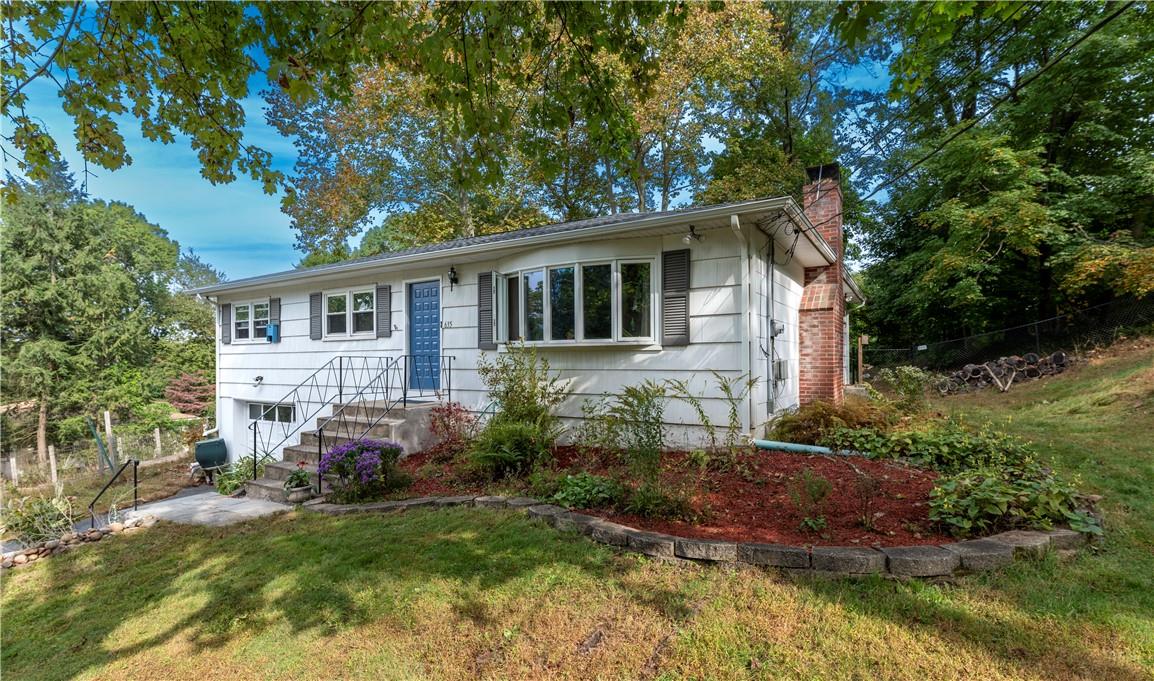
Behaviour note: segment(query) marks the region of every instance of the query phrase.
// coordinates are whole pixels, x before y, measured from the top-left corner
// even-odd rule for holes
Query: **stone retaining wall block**
[[[743,543],[738,545],[737,550],[738,560],[745,563],[775,567],[808,569],[810,565],[810,556],[808,551],[804,548],[785,545],[756,543]]]
[[[950,575],[960,564],[960,559],[957,554],[936,546],[927,545],[921,546],[881,548],[887,559],[889,572],[897,576],[916,577],[926,577]]]
[[[1006,544],[985,539],[976,539],[952,544],[942,545],[942,548],[958,555],[962,569],[973,571],[984,571],[998,568],[1012,563],[1014,558],[1014,548]]]
[[[506,497],[502,496],[480,496],[475,498],[474,503],[477,507],[506,507]]]
[[[737,543],[723,541],[677,538],[675,542],[675,554],[680,557],[689,559],[718,562],[733,562],[737,560]]]
[[[886,556],[882,553],[873,549],[861,547],[816,547],[812,550],[811,561],[813,569],[833,572],[859,574],[868,574],[885,572],[886,564]]]
[[[1014,550],[1015,556],[1022,556],[1034,558],[1041,558],[1047,553],[1050,547],[1050,537],[1043,532],[1015,530],[988,537],[989,540],[999,542],[1011,546]]]
[[[627,548],[654,557],[667,557],[671,558],[675,556],[675,538],[667,535],[637,530],[627,531]]]

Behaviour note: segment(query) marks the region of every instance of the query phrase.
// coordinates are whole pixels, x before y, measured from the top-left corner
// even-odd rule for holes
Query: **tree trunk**
[[[471,212],[468,193],[464,188],[458,188],[457,195],[458,208],[462,221],[461,236],[465,238],[470,238],[475,236],[475,229]]]
[[[612,165],[610,159],[606,158],[602,160],[605,170],[606,188],[610,214],[617,214],[618,210],[617,201],[615,194],[615,177],[612,170]]]
[[[645,154],[641,144],[637,144],[635,148],[633,163],[632,174],[633,183],[637,194],[637,202],[638,212],[645,212],[648,210],[646,194],[647,192],[647,184],[645,176],[644,160]]]
[[[47,427],[49,411],[47,397],[43,395],[40,400],[37,428],[37,451],[38,461],[42,467],[47,464],[48,458]]]

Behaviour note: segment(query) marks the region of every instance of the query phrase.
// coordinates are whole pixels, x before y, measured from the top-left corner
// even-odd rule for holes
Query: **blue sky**
[[[214,185],[201,176],[199,160],[184,136],[177,136],[174,144],[164,144],[143,139],[137,120],[124,115],[118,121],[133,163],[113,172],[99,167],[89,167],[88,194],[95,198],[125,202],[166,231],[185,248],[189,248],[232,279],[291,269],[302,255],[293,248],[295,236],[288,217],[280,211],[280,195],[266,195],[258,182],[242,176],[230,184]],[[40,118],[56,141],[79,181],[84,165],[77,148],[71,120],[60,108],[56,85],[48,79],[39,79],[28,86],[28,114]],[[272,153],[274,167],[289,174],[297,156],[291,140],[281,136],[264,120],[264,102],[257,94],[264,85],[263,77],[253,77],[250,97],[243,102],[247,118],[245,130],[246,142]],[[838,75],[854,87],[879,88],[886,86],[884,70],[858,67]]]
[[[293,248],[294,236],[288,217],[280,210],[280,195],[266,195],[259,183],[244,176],[229,184],[214,185],[200,175],[200,163],[187,138],[179,135],[171,145],[143,139],[137,120],[122,116],[118,121],[133,163],[115,171],[89,166],[88,194],[95,198],[121,201],[131,205],[151,222],[167,230],[170,236],[233,279],[291,268],[302,255]],[[55,82],[40,78],[28,86],[28,114],[41,119],[58,144],[79,182],[84,166],[77,148],[71,120],[60,107]],[[265,122],[262,99],[254,94],[244,102],[247,118],[245,141],[272,153],[275,167],[289,173],[297,155],[291,141],[281,136]]]

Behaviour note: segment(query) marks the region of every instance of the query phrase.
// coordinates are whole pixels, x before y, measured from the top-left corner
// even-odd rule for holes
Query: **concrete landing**
[[[289,505],[258,499],[226,497],[209,488],[200,493],[180,496],[140,505],[139,511],[126,511],[125,516],[129,518],[147,515],[176,523],[197,525],[222,526],[270,515],[292,509]]]

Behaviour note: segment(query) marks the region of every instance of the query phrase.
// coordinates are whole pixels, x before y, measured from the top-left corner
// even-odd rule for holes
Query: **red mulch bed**
[[[951,542],[949,538],[934,531],[929,521],[927,500],[937,474],[891,462],[852,457],[834,457],[758,451],[742,455],[742,473],[707,471],[703,473],[685,462],[685,453],[671,453],[662,479],[673,489],[687,490],[694,507],[704,514],[700,523],[648,519],[604,509],[588,509],[583,512],[636,528],[683,537],[803,545],[903,546]],[[459,480],[453,465],[431,463],[432,452],[421,452],[405,458],[400,466],[414,476],[414,484],[406,492],[413,496],[479,494],[487,492],[485,483]],[[789,483],[807,468],[831,481],[832,488],[822,513],[827,521],[827,528],[817,533],[800,529],[802,518],[789,496]],[[608,474],[612,470],[601,462],[582,455],[575,447],[557,447],[554,452],[557,468]],[[860,476],[855,468],[877,479],[880,488],[872,502],[873,530],[862,527],[863,504],[858,491]],[[506,490],[518,483],[504,480],[499,487]]]

